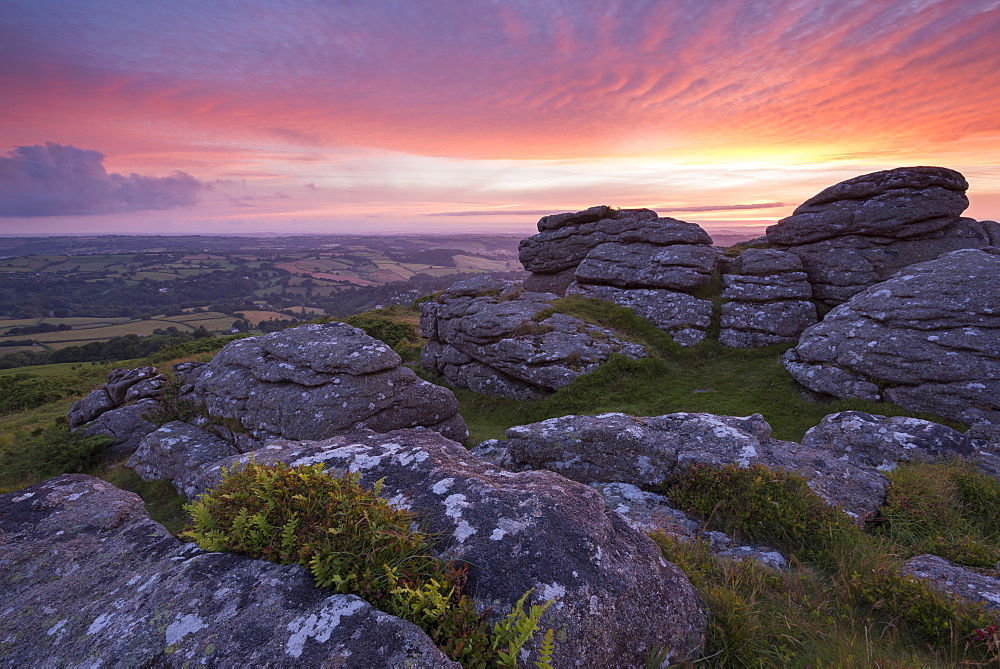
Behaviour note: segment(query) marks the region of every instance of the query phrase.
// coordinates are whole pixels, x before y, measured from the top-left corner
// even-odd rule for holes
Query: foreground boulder
[[[578,212],[544,216],[538,223],[539,233],[522,241],[519,250],[521,264],[533,274],[525,282],[525,288],[604,300],[632,310],[672,336],[681,345],[692,345],[703,340],[712,318],[712,303],[695,297],[690,293],[711,281],[718,255],[708,234],[697,225],[670,218],[661,218],[650,209],[614,209],[604,205]]]
[[[828,502],[840,506],[851,516],[862,519],[874,517],[884,500],[889,481],[879,472],[845,462],[826,451],[771,438],[771,428],[758,413],[745,418],[698,413],[677,413],[651,417],[633,417],[619,412],[593,416],[572,415],[509,428],[506,441],[485,442],[473,449],[473,453],[514,469],[548,469],[580,482],[621,482],[656,491],[682,473],[686,467],[696,464],[719,466],[735,464],[744,467],[755,464],[797,472],[806,478],[810,487]]]
[[[858,176],[827,188],[798,207],[793,214],[767,229],[766,240],[773,248],[790,251],[800,257],[813,288],[814,297],[830,304],[840,304],[865,288],[888,278],[898,269],[935,258],[949,251],[1000,244],[1000,226],[991,221],[980,222],[960,216],[968,205],[966,179],[956,171],[938,167],[905,167]]]
[[[672,662],[696,654],[704,639],[706,621],[698,596],[680,569],[664,561],[659,549],[647,536],[631,527],[621,516],[606,509],[600,493],[547,470],[517,474],[494,467],[470,454],[462,446],[428,430],[415,429],[379,434],[367,430],[312,443],[275,442],[263,449],[202,467],[206,479],[220,476],[220,468],[237,466],[252,456],[257,463],[287,462],[293,466],[322,463],[333,473],[358,472],[365,487],[383,481],[380,494],[396,506],[411,509],[439,539],[440,556],[469,563],[468,591],[481,609],[492,607],[496,617],[505,613],[529,589],[531,602],[555,600],[540,624],[558,631],[555,666],[640,666],[654,649],[663,650]]]
[[[425,368],[442,374],[448,382],[480,393],[523,400],[538,399],[569,384],[580,375],[594,370],[617,352],[635,359],[645,355],[644,347],[620,340],[609,331],[565,314],[555,313],[550,302],[558,296],[550,293],[525,292],[515,283],[481,276],[454,284],[434,300],[421,303],[421,331],[428,341],[421,353],[421,363]]]
[[[882,470],[892,469],[900,462],[941,462],[957,457],[970,457],[975,455],[972,440],[950,427],[929,421],[901,416],[889,417],[857,411],[848,411],[826,415],[818,425],[807,431],[802,440],[803,445],[826,450],[839,457],[860,466],[875,467]]]
[[[0,653],[6,666],[97,666],[108,662],[120,666],[186,666],[204,664],[227,666],[459,667],[445,657],[416,625],[379,611],[357,596],[337,595],[315,588],[306,570],[230,554],[208,553],[178,540],[148,516],[139,497],[86,475],[64,475],[0,497],[0,563],[4,568],[4,585],[0,590]]]
[[[842,398],[887,399],[911,411],[932,413],[968,423],[1000,421],[1000,255],[977,250],[962,250],[912,266],[890,279],[869,288],[829,312],[822,322],[804,331],[797,346],[786,353],[783,364],[794,378],[809,389]]]
[[[366,428],[384,432],[399,428],[425,426],[463,442],[468,434],[453,392],[420,379],[411,369],[401,366],[401,358],[388,345],[343,322],[318,325],[305,325],[271,334],[231,341],[207,364],[179,371],[189,390],[183,397],[199,406],[204,414],[201,423],[209,426],[242,451],[253,450],[272,438],[321,439],[349,429]]]

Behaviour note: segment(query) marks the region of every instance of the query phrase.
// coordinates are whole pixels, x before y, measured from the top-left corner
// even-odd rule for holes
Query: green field
[[[71,330],[24,335],[12,335],[12,339],[28,339],[36,341],[49,349],[59,349],[71,346],[78,346],[95,341],[103,341],[116,337],[128,335],[152,335],[154,330],[175,327],[180,331],[193,331],[202,326],[213,332],[227,332],[232,326],[237,317],[214,312],[201,312],[169,317],[162,316],[144,320],[130,320],[126,318],[108,319],[70,317],[63,318],[0,320],[0,337],[12,328],[47,323],[54,325],[67,324],[73,326]],[[0,348],[0,355],[18,350],[32,350],[31,348],[15,347],[10,349]]]

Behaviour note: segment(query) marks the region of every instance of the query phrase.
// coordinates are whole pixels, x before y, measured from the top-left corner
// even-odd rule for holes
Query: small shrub
[[[414,340],[418,337],[415,326],[408,323],[384,317],[379,317],[368,314],[362,314],[349,317],[344,322],[361,329],[370,336],[383,342],[394,349],[403,340]]]
[[[477,613],[471,600],[463,594],[466,567],[432,557],[430,536],[410,529],[415,519],[411,513],[393,507],[379,497],[380,483],[370,492],[359,486],[359,475],[328,476],[322,464],[298,468],[250,463],[239,472],[225,472],[221,484],[188,507],[195,527],[187,534],[206,550],[226,550],[287,564],[296,563],[308,568],[319,586],[361,596],[379,608],[418,624],[448,656],[468,667],[501,664],[532,638],[546,606],[523,610],[524,597],[491,636],[486,620],[489,612]]]
[[[734,465],[711,467],[698,465],[687,469],[676,484],[668,492],[669,497],[684,509],[708,519],[720,530],[753,540],[772,543],[800,561],[814,563],[827,570],[836,566],[835,549],[841,545],[857,543],[862,533],[840,510],[827,504],[810,489],[802,477],[788,472],[771,470],[759,464],[744,468]]]
[[[63,474],[88,470],[103,460],[107,448],[114,440],[104,435],[87,436],[81,431],[71,432],[63,416],[47,427],[39,427],[29,432],[18,434],[0,453],[0,481],[7,483],[18,481],[35,481]]]

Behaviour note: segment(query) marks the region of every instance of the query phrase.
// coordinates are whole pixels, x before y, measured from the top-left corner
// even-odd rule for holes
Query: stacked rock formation
[[[318,325],[306,325],[266,335],[231,341],[208,363],[176,370],[186,383],[183,398],[202,408],[201,425],[211,425],[218,434],[242,451],[258,448],[271,438],[322,439],[350,429],[367,428],[382,432],[400,428],[424,426],[463,442],[468,434],[453,392],[420,379],[388,345],[343,322]]]
[[[537,399],[572,382],[579,375],[594,370],[616,352],[636,359],[645,355],[644,347],[619,340],[609,331],[564,314],[553,313],[550,302],[558,296],[552,293],[525,292],[515,283],[481,276],[454,284],[436,299],[421,304],[421,331],[427,342],[422,351],[420,361],[425,368],[442,374],[448,382],[480,393],[517,399]]]
[[[671,335],[681,345],[691,345],[703,340],[712,316],[711,302],[693,297],[691,291],[710,282],[718,256],[707,233],[697,225],[669,218],[660,218],[651,209],[615,209],[599,206],[579,212],[545,216],[538,223],[539,233],[522,241],[520,245],[520,262],[533,275],[525,281],[525,288],[602,299],[631,309]]]
[[[840,304],[867,287],[890,277],[895,271],[912,264],[933,259],[949,251],[1000,244],[1000,225],[991,221],[980,222],[960,215],[968,206],[966,179],[956,171],[938,167],[906,167],[863,175],[837,184],[824,190],[802,204],[788,217],[767,229],[766,240],[773,248],[790,251],[800,257],[813,289],[813,297],[832,305]]]
[[[110,454],[114,456],[124,455],[134,451],[142,439],[156,428],[145,416],[156,407],[156,401],[162,394],[168,380],[154,367],[142,367],[134,369],[115,369],[108,374],[106,382],[70,407],[66,418],[71,429],[81,429],[87,434],[108,436],[114,440]]]
[[[908,267],[893,278],[866,289],[831,311],[821,322],[804,331],[797,346],[786,352],[783,365],[799,383],[813,390],[840,397],[857,397],[873,400],[887,399],[912,411],[929,412],[968,423],[1000,423],[1000,255],[969,249],[948,253],[940,258]]]
[[[748,249],[727,264],[726,271],[722,277],[724,285],[721,298],[730,300],[723,304],[719,340],[727,347],[750,348],[797,341],[799,334],[818,319],[816,307],[811,301],[812,291],[799,256],[788,252],[770,249]]]

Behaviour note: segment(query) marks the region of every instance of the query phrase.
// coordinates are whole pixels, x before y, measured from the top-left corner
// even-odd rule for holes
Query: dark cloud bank
[[[34,217],[39,216],[101,214],[129,211],[163,209],[195,203],[200,192],[209,186],[180,170],[167,177],[150,177],[133,173],[127,176],[115,173],[107,173],[103,165],[104,155],[99,152],[49,142],[44,145],[18,146],[5,157],[0,157],[0,216]]]

